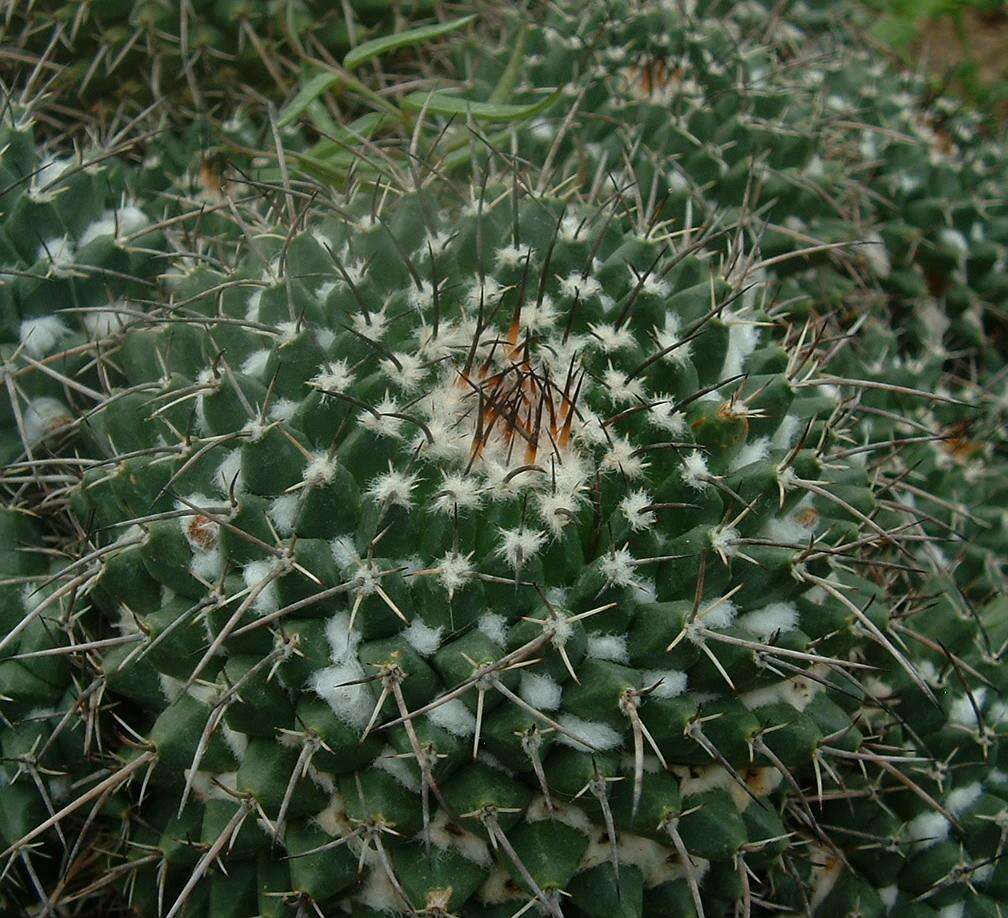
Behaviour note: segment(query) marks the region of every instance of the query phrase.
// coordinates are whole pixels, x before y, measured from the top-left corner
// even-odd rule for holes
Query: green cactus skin
[[[961,352],[971,333],[997,336],[999,242],[973,262],[922,188],[972,200],[972,178],[949,172],[886,97],[841,63],[799,68],[801,25],[820,38],[822,15],[796,7],[775,46],[766,46],[756,4],[724,4],[697,20],[645,4],[600,19],[559,10],[528,36],[530,85],[571,85],[564,110],[515,130],[513,149],[546,172],[503,154],[477,157],[471,182],[448,185],[432,172],[422,190],[408,172],[303,203],[291,225],[283,188],[220,219],[229,226],[168,262],[141,315],[91,341],[83,352],[100,366],[86,415],[57,456],[71,480],[37,483],[38,497],[15,494],[0,521],[4,772],[0,835],[26,881],[9,899],[23,904],[77,861],[84,838],[52,825],[80,825],[96,799],[105,880],[83,900],[116,888],[140,915],[296,915],[299,909],[359,915],[670,914],[996,914],[1006,896],[1001,861],[1008,796],[1000,755],[1004,630],[998,361]],[[927,307],[949,318],[944,336],[904,318]],[[887,160],[864,189],[847,181],[854,163]],[[474,79],[494,86],[503,57],[481,55]],[[897,195],[898,221],[873,209],[878,188]],[[869,152],[839,141],[847,132],[888,141]],[[996,213],[961,215],[995,235]],[[879,125],[845,127],[848,107]],[[850,246],[875,230],[882,244]]]

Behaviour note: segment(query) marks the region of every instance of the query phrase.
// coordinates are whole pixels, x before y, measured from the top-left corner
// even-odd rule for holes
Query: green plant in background
[[[953,85],[973,104],[990,113],[1003,115],[1003,107],[1008,100],[1008,74],[1001,65],[1000,72],[990,73],[1005,58],[996,49],[1005,45],[996,37],[1004,32],[1004,18],[1008,13],[1008,5],[1002,0],[870,0],[867,4],[877,18],[869,26],[870,33],[882,43],[892,49],[910,64],[915,49],[925,42],[928,30],[936,24],[950,27],[958,45],[950,60],[946,48],[931,65],[946,70],[934,72],[935,85]],[[988,47],[984,60],[976,46],[977,37]],[[986,33],[992,34],[993,39],[985,42]]]
[[[763,7],[723,2],[690,14],[656,4],[555,5],[536,23],[506,11],[468,42],[457,19],[361,45],[259,126],[206,141],[150,139],[164,154],[131,169],[108,160],[113,189],[150,187],[146,284],[109,272],[101,294],[87,286],[86,215],[49,202],[70,253],[58,264],[74,280],[43,303],[16,286],[36,249],[22,243],[7,309],[8,505],[0,519],[0,675],[5,791],[0,800],[6,907],[84,913],[117,899],[147,915],[421,914],[446,916],[726,914],[996,915],[1008,896],[1002,858],[1008,801],[1000,744],[1005,720],[1003,370],[1005,212],[1002,151],[942,102],[920,110],[921,82],[880,67],[836,32],[831,3],[788,7],[769,36]],[[385,94],[356,63],[443,35],[439,83]],[[11,200],[28,196],[39,155],[23,131],[2,149]],[[66,422],[33,440],[13,421],[38,386]],[[366,109],[355,123],[332,123],[332,94],[350,87]],[[190,172],[209,146],[232,164],[209,184]],[[4,202],[5,235],[22,239],[27,224]],[[68,196],[76,173],[65,168],[47,188]],[[117,259],[137,257],[112,231],[105,246]],[[213,191],[209,214],[186,206]]]

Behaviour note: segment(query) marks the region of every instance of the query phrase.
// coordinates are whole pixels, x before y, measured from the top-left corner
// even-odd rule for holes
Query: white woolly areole
[[[331,551],[335,562],[342,572],[346,572],[360,564],[361,560],[352,536],[345,535],[334,538],[330,544]]]
[[[282,569],[281,564],[277,558],[268,561],[260,560],[250,562],[245,565],[242,572],[244,582],[249,589],[258,591],[252,605],[253,610],[261,614],[266,614],[276,611],[279,607],[279,601],[276,583],[277,577]],[[260,585],[268,578],[268,582],[264,588]]]
[[[391,746],[387,746],[372,765],[386,772],[407,789],[414,793],[419,793],[421,789],[417,778],[406,760],[398,757],[397,753]]]
[[[630,586],[636,584],[634,558],[628,549],[624,547],[605,554],[599,560],[600,568],[603,574],[609,582],[619,586]]]
[[[731,461],[731,470],[741,469],[755,462],[763,460],[770,454],[770,441],[768,437],[760,437],[753,441],[745,443]]]
[[[118,310],[127,308],[124,301],[119,301],[108,308],[87,311],[81,314],[82,321],[89,336],[92,340],[99,340],[110,336],[122,330],[125,325],[124,321]]]
[[[63,338],[70,334],[70,330],[60,318],[51,315],[36,318],[26,319],[21,322],[19,328],[19,338],[21,346],[28,355],[37,358],[51,354]]]
[[[416,650],[418,654],[424,657],[430,656],[436,652],[440,646],[444,629],[442,625],[431,629],[420,617],[414,617],[407,628],[400,635]]]
[[[487,612],[477,621],[477,629],[493,642],[501,646],[505,645],[506,641],[507,625],[506,620],[503,616],[491,612]]]
[[[929,847],[947,838],[951,827],[949,822],[939,813],[929,810],[921,813],[906,824],[904,832],[906,839],[920,847]]]
[[[765,641],[777,633],[793,630],[798,624],[798,611],[793,604],[785,602],[776,602],[759,609],[745,614],[738,619],[738,624],[745,628],[761,640]]]
[[[604,372],[602,382],[607,395],[615,403],[619,405],[640,403],[644,398],[643,381],[637,378],[630,380],[627,375],[610,364]]]
[[[647,688],[654,686],[650,694],[657,698],[672,698],[680,696],[685,692],[687,684],[687,677],[685,673],[673,670],[647,670],[642,672],[642,685]]]
[[[417,837],[422,840],[430,842],[433,847],[441,851],[452,849],[468,860],[483,867],[489,868],[492,862],[488,845],[472,833],[450,822],[450,818],[444,810],[439,810],[431,819],[426,833],[422,830]]]
[[[636,532],[651,528],[655,522],[654,512],[644,509],[651,505],[653,501],[650,495],[642,489],[638,489],[625,497],[620,503],[620,509],[626,518],[632,530]]]
[[[357,629],[350,629],[350,615],[345,611],[339,611],[327,621],[325,631],[327,640],[330,646],[330,654],[332,661],[337,663],[350,658],[356,658],[356,650],[363,637]]]
[[[357,730],[364,729],[373,711],[374,700],[369,682],[359,682],[367,675],[356,657],[347,656],[344,660],[317,671],[309,678],[309,687],[325,701],[340,721]]]
[[[963,694],[953,700],[949,708],[949,719],[952,723],[971,728],[975,728],[979,725],[977,711],[981,710],[988,690],[981,686],[971,691],[969,695]]]
[[[299,498],[297,494],[280,495],[273,499],[267,509],[267,514],[280,536],[289,536],[293,531],[297,516],[299,504]]]
[[[697,450],[685,456],[680,474],[684,483],[695,490],[702,491],[709,487],[709,483],[702,479],[709,476],[709,470],[704,456]]]
[[[699,617],[706,628],[715,629],[722,629],[730,627],[735,622],[737,615],[737,607],[729,600],[721,598],[713,601],[700,611]]]
[[[241,471],[241,449],[234,449],[227,453],[214,474],[213,482],[215,487],[224,495],[228,495],[233,488],[235,495],[243,493],[243,481]]]
[[[48,272],[55,276],[66,276],[72,272],[75,254],[75,246],[69,238],[64,236],[47,240],[39,246],[36,255],[37,261],[46,263]]]
[[[474,735],[476,724],[475,717],[462,700],[456,698],[439,705],[427,713],[427,717],[431,722],[457,737],[464,738]]]
[[[446,473],[440,489],[433,501],[433,508],[439,512],[447,514],[454,514],[455,510],[471,509],[479,506],[480,502],[479,485],[478,480],[473,477]]]
[[[353,385],[355,377],[346,360],[340,359],[322,364],[317,374],[310,380],[311,384],[324,391],[344,393]]]
[[[464,556],[457,552],[449,552],[437,562],[438,574],[438,580],[448,593],[450,599],[456,590],[467,584],[473,572],[472,565],[468,557]]]
[[[540,711],[550,711],[558,709],[561,703],[562,691],[561,685],[548,676],[523,670],[520,678],[519,691],[520,696],[530,705]]]
[[[391,468],[387,473],[380,474],[371,481],[366,493],[377,503],[387,503],[408,509],[412,507],[412,500],[411,493],[416,484],[417,474],[406,474]]]
[[[711,532],[710,537],[711,546],[717,553],[726,558],[730,558],[737,554],[739,547],[735,544],[739,537],[738,531],[730,526],[721,526]]]
[[[42,396],[31,400],[22,410],[22,417],[27,445],[34,446],[40,443],[63,428],[73,420],[69,409],[59,400],[50,397]]]
[[[305,467],[303,479],[307,485],[318,487],[331,481],[339,466],[338,461],[327,453],[323,452],[316,452]]]
[[[594,659],[623,663],[629,663],[629,656],[627,646],[627,639],[625,635],[602,634],[589,634],[587,642],[587,656]]]
[[[976,782],[950,791],[945,798],[945,805],[953,816],[960,817],[982,796],[982,788],[980,782]]]
[[[383,372],[395,386],[405,392],[415,391],[422,383],[427,371],[422,360],[419,355],[396,352],[394,361],[390,359],[383,359],[379,362]]]
[[[621,745],[622,741],[621,735],[611,727],[603,723],[586,721],[568,713],[560,715],[556,721],[574,736],[567,733],[557,733],[557,742],[582,751],[605,750],[612,749]]]
[[[535,530],[524,527],[512,529],[499,528],[500,542],[495,551],[513,570],[518,571],[525,563],[536,555],[546,540],[546,534],[539,530]]]
[[[266,371],[267,365],[271,352],[269,349],[260,349],[249,354],[241,365],[240,370],[245,375],[257,378],[262,379]]]

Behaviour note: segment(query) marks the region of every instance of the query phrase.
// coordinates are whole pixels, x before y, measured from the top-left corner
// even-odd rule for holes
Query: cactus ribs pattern
[[[558,4],[533,25],[496,10],[504,52],[484,40],[455,49],[475,97],[492,99],[520,51],[522,89],[564,86],[553,108],[495,134],[432,109],[356,148],[360,164],[334,187],[279,159],[282,181],[265,181],[242,159],[229,183],[192,198],[198,143],[142,165],[99,154],[56,165],[34,146],[25,115],[4,123],[4,338],[6,506],[0,518],[0,750],[8,783],[0,797],[4,905],[54,915],[117,907],[145,915],[858,915],[999,915],[1004,901],[1008,783],[999,755],[1005,708],[1003,396],[1004,218],[997,147],[978,138],[969,117],[911,106],[917,86],[844,45],[816,5],[791,4],[771,30],[761,4],[632,4],[597,10]]]

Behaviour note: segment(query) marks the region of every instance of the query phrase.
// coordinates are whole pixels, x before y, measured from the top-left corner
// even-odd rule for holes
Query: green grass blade
[[[310,79],[297,94],[288,106],[280,114],[276,125],[281,128],[293,123],[310,104],[340,80],[339,74],[331,72],[324,72],[318,74]]]
[[[372,39],[350,50],[344,58],[343,65],[347,70],[353,70],[368,61],[401,48],[421,44],[463,28],[475,19],[477,15],[473,14],[450,22],[434,24]]]
[[[560,96],[562,90],[556,89],[544,98],[534,102],[523,104],[505,104],[472,100],[448,91],[417,92],[404,97],[400,103],[402,108],[414,112],[426,111],[433,114],[471,116],[479,120],[492,121],[520,121],[536,115],[549,108]]]

